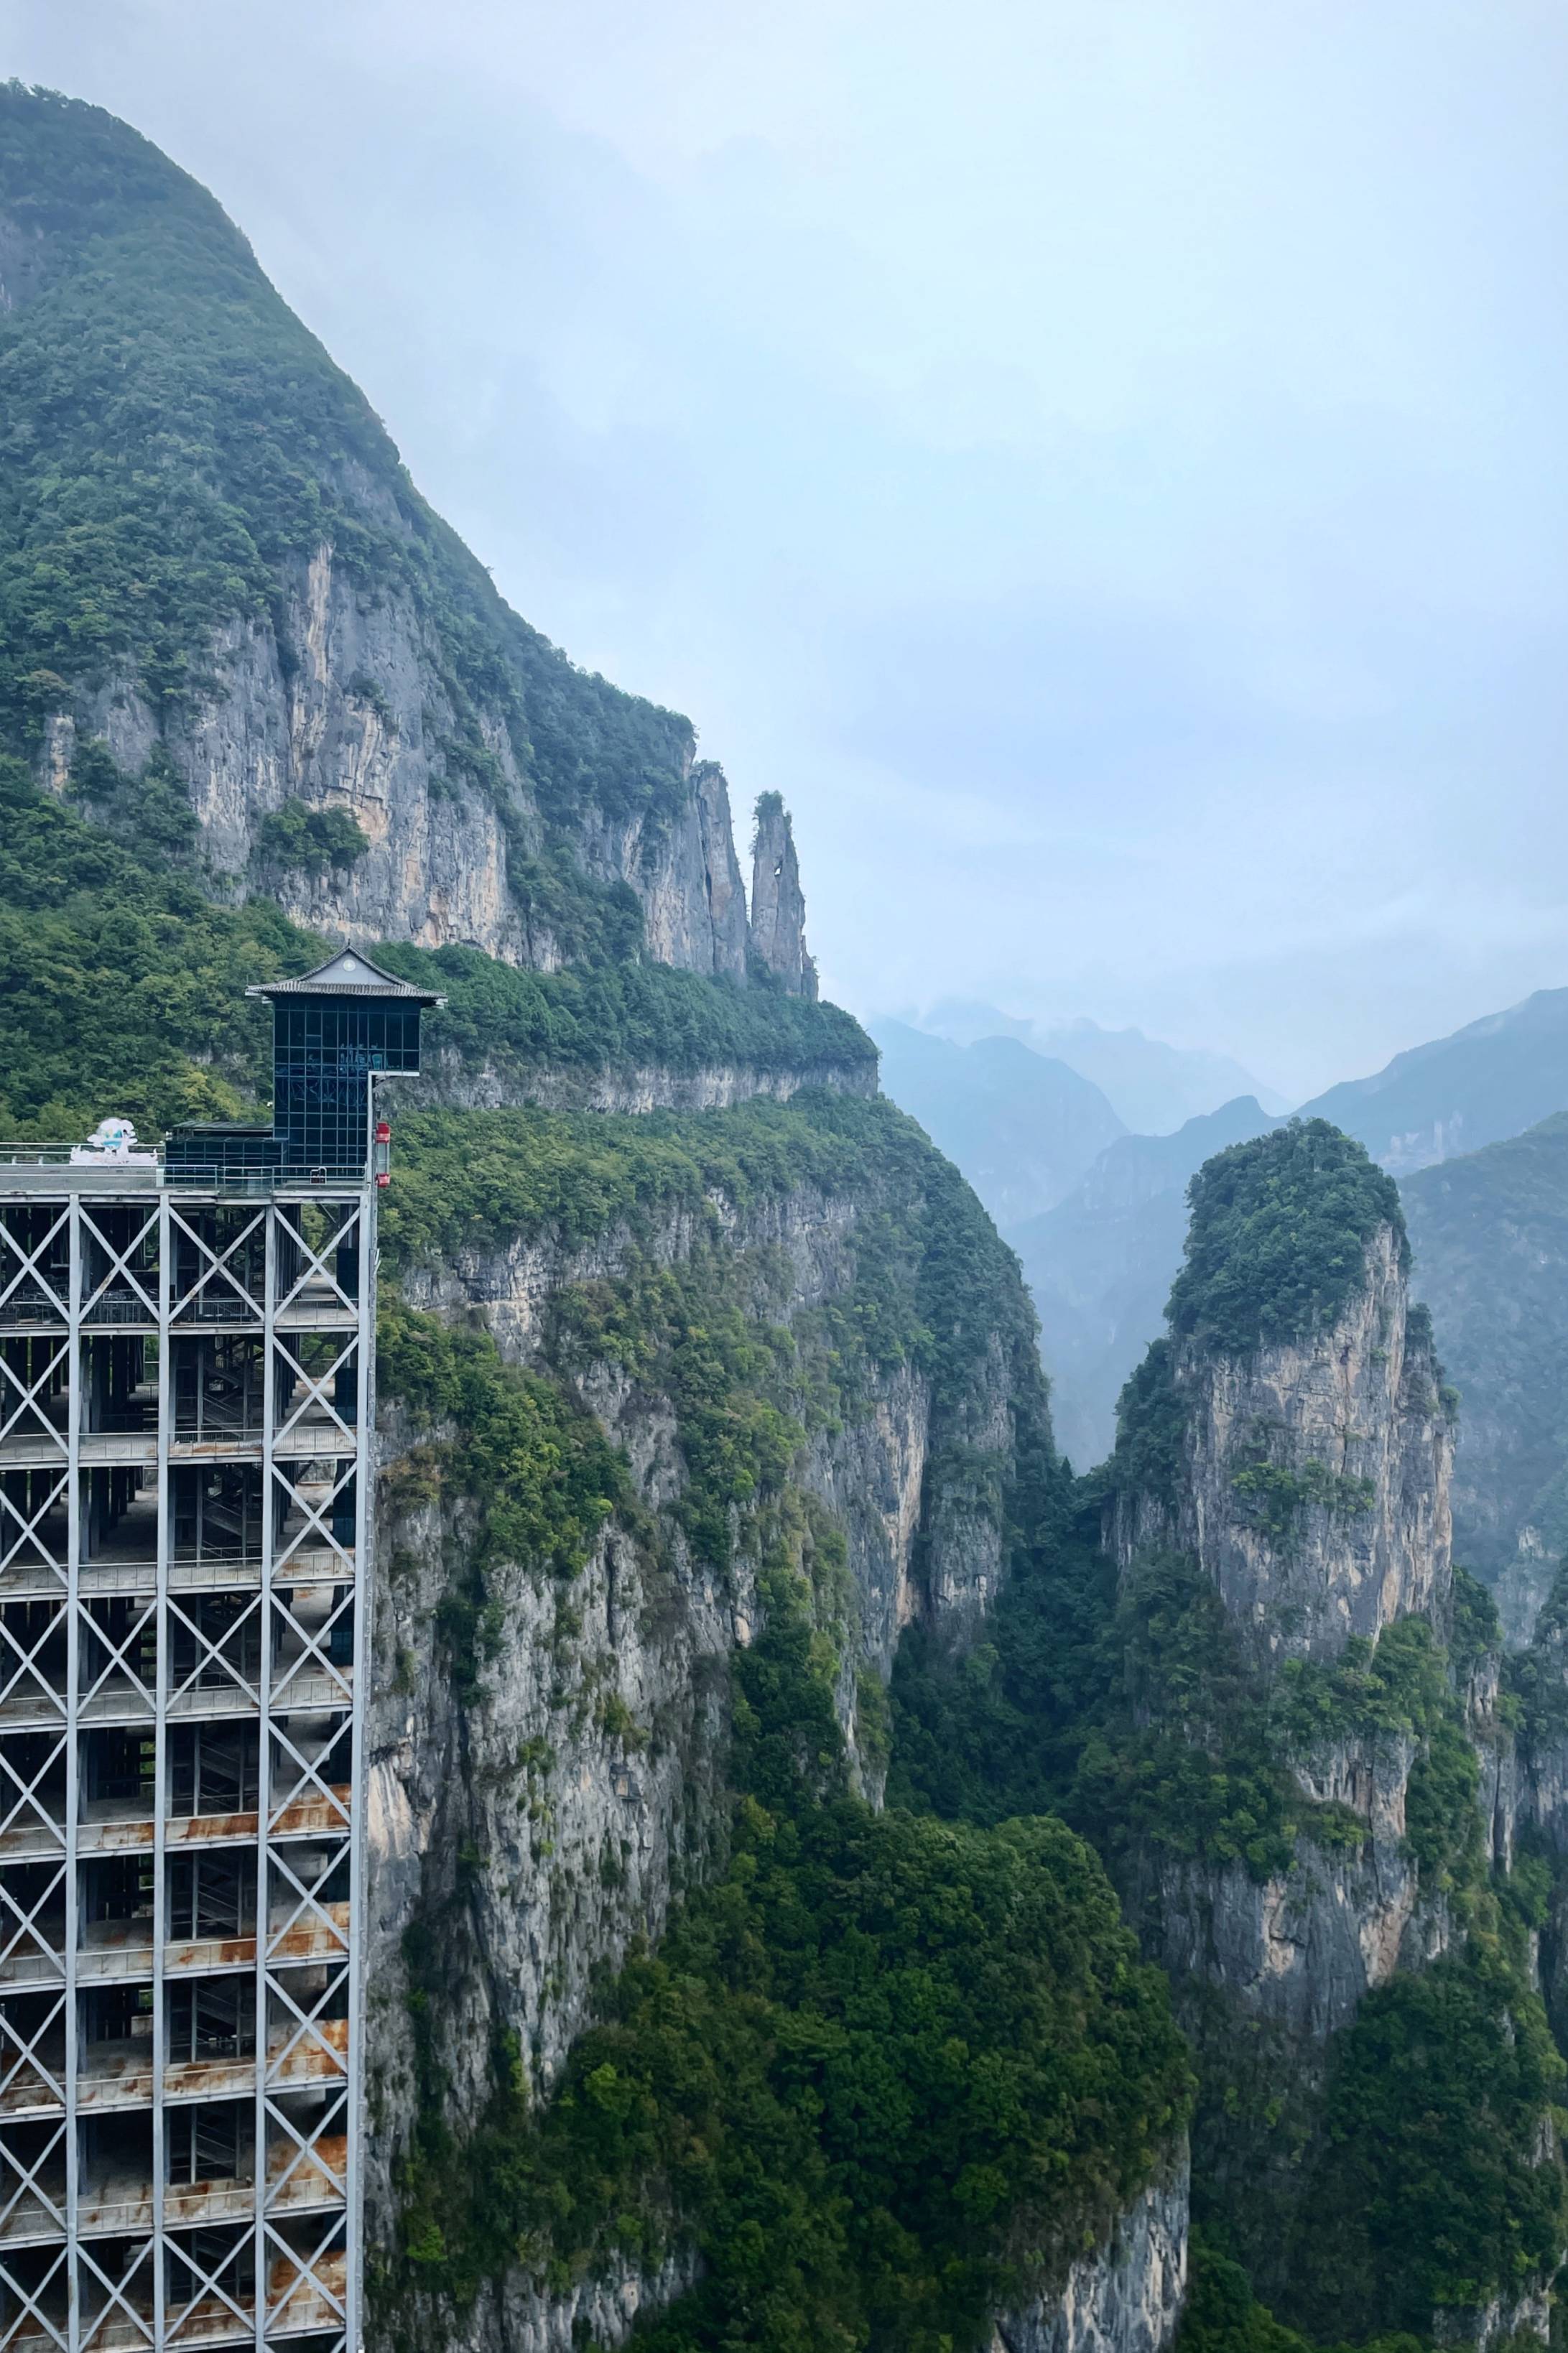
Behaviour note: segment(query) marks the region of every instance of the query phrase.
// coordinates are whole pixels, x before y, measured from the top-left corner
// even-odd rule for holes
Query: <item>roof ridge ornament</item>
[[[343,948],[333,953],[323,964],[302,975],[251,986],[246,992],[248,997],[269,998],[301,996],[392,998],[437,1008],[447,1001],[437,992],[422,989],[377,965],[361,948]]]

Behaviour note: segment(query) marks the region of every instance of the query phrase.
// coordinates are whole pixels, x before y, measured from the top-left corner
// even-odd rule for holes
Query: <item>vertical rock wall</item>
[[[787,993],[815,999],[817,993],[816,968],[805,945],[805,904],[790,818],[778,794],[763,794],[757,802],[753,858],[751,916],[752,950],[764,966],[779,979]]]
[[[239,882],[261,879],[300,922],[343,940],[405,939],[426,947],[465,943],[513,964],[553,970],[564,952],[531,892],[516,890],[518,862],[540,854],[548,835],[501,716],[479,713],[482,776],[445,684],[437,649],[406,596],[367,595],[324,544],[286,578],[275,619],[234,621],[217,636],[205,691],[163,729],[135,684],[117,678],[90,690],[47,730],[47,782],[62,781],[76,741],[101,736],[122,769],[134,774],[163,742],[189,788],[210,865]],[[583,813],[574,848],[585,871],[598,881],[628,883],[642,905],[647,952],[660,963],[744,982],[749,922],[723,771],[712,762],[693,768],[687,735],[687,796],[672,824],[654,824],[639,813],[613,820],[594,806]],[[296,800],[310,810],[341,809],[359,826],[368,847],[350,861],[309,871],[264,870],[258,854],[266,818]],[[779,934],[775,910],[765,917],[770,942]]]
[[[1333,1658],[1352,1634],[1371,1640],[1398,1618],[1421,1612],[1445,1623],[1451,1581],[1451,1521],[1448,1494],[1454,1434],[1425,1311],[1412,1314],[1398,1236],[1385,1225],[1366,1250],[1363,1277],[1334,1324],[1299,1341],[1232,1356],[1190,1338],[1171,1344],[1171,1388],[1182,1419],[1180,1465],[1173,1494],[1136,1486],[1119,1497],[1112,1536],[1123,1567],[1139,1548],[1162,1542],[1194,1556],[1223,1597],[1230,1619],[1260,1665],[1292,1657]]]
[[[1170,1484],[1125,1482],[1117,1495],[1109,1529],[1124,1576],[1142,1552],[1165,1546],[1191,1555],[1215,1589],[1256,1675],[1270,1680],[1289,1660],[1333,1661],[1352,1635],[1371,1643],[1395,1620],[1422,1614],[1446,1633],[1452,1584],[1448,1491],[1453,1433],[1426,1314],[1410,1310],[1405,1259],[1394,1228],[1384,1225],[1366,1247],[1362,1279],[1333,1324],[1298,1341],[1231,1356],[1192,1337],[1170,1343],[1168,1408],[1180,1432]],[[1365,1826],[1360,1845],[1323,1846],[1303,1834],[1288,1871],[1260,1877],[1245,1865],[1150,1854],[1126,1878],[1127,1894],[1146,1942],[1173,1975],[1217,1986],[1247,2015],[1316,2044],[1347,2022],[1366,1992],[1445,1949],[1450,1932],[1445,1904],[1425,1894],[1406,1841],[1405,1804],[1418,1742],[1393,1732],[1326,1739],[1286,1762],[1307,1807],[1331,1807]]]
[[[1152,2183],[1116,2221],[1102,2243],[1073,2263],[1062,2285],[1023,2310],[997,2320],[990,2353],[1164,2353],[1174,2343],[1186,2287],[1190,2172],[1185,2149],[1168,2171]]]
[[[445,681],[438,649],[405,594],[369,595],[325,544],[286,574],[272,617],[234,619],[216,634],[201,691],[161,723],[135,682],[118,676],[91,686],[46,723],[39,758],[41,781],[64,790],[78,744],[100,738],[122,770],[138,774],[156,749],[165,749],[189,790],[209,868],[229,888],[264,886],[300,923],[342,941],[405,940],[426,948],[465,944],[516,965],[553,971],[573,951],[558,934],[530,869],[561,841],[542,817],[500,712],[458,713]],[[694,739],[685,733],[683,795],[672,818],[584,806],[568,835],[568,853],[595,882],[629,886],[642,908],[646,952],[658,962],[744,985],[752,950],[790,993],[816,998],[816,971],[803,944],[804,902],[789,821],[781,806],[759,840],[757,917],[749,920],[726,780],[716,762],[693,763]],[[352,818],[366,845],[356,856],[304,869],[279,864],[266,854],[266,821],[287,805]]]
[[[709,913],[712,940],[710,970],[739,981],[745,980],[749,931],[745,891],[733,838],[730,796],[722,769],[714,762],[700,762],[690,772],[696,801],[704,899]]]
[[[447,2119],[460,2137],[485,2110],[499,2039],[511,2036],[530,2087],[547,2089],[590,2013],[595,1974],[620,1964],[634,1936],[658,1939],[678,1891],[708,1873],[722,1839],[730,1655],[757,1630],[756,1575],[742,1524],[722,1570],[694,1558],[671,1512],[684,1482],[673,1400],[608,1361],[574,1375],[579,1398],[624,1451],[658,1541],[607,1526],[587,1564],[570,1580],[500,1564],[488,1577],[507,1639],[468,1691],[454,1686],[440,1616],[450,1579],[474,1539],[467,1507],[433,1469],[443,1435],[389,1414],[383,1467],[375,1667],[370,1725],[374,2168],[369,2182],[371,2241],[389,2244],[396,2230],[395,2169],[416,2114],[418,2088],[405,1937],[419,1924],[438,1935],[443,1993],[434,2033]],[[1013,1442],[1001,1345],[981,1350],[964,1397],[939,1409],[924,1379],[902,1366],[887,1370],[842,1418],[816,1430],[796,1473],[845,1538],[849,1624],[838,1697],[860,1787],[878,1795],[884,1760],[861,1736],[860,1677],[886,1675],[901,1627],[914,1618],[961,1621],[994,1587],[1002,1554],[1002,1502]],[[454,1319],[481,1318],[510,1362],[538,1367],[548,1343],[552,1302],[567,1285],[614,1284],[634,1266],[679,1265],[719,1230],[736,1264],[736,1297],[751,1296],[747,1254],[763,1253],[788,1287],[770,1299],[769,1316],[790,1324],[850,1296],[867,1198],[800,1191],[670,1215],[655,1233],[615,1230],[579,1249],[532,1239],[404,1271],[407,1303]],[[574,2302],[543,2300],[520,2277],[484,2294],[470,2314],[432,2313],[430,2340],[494,2353],[524,2345],[554,2353],[590,2308],[607,2345],[672,2284],[629,2275]],[[952,1469],[976,1433],[994,1448],[987,1481],[964,1481]]]

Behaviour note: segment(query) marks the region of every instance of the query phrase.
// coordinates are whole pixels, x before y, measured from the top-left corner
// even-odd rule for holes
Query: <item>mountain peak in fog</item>
[[[1151,1038],[1136,1028],[1110,1029],[1086,1017],[1052,1024],[1011,1015],[983,1000],[951,997],[939,1001],[917,1022],[920,1029],[963,1046],[998,1036],[1014,1039],[1072,1069],[1100,1088],[1128,1128],[1140,1134],[1165,1134],[1242,1095],[1255,1095],[1266,1112],[1278,1114],[1289,1107],[1286,1100],[1227,1054],[1182,1048]]]

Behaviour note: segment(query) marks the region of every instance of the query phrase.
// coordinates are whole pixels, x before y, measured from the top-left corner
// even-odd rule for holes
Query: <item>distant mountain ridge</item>
[[[1124,1384],[1163,1329],[1166,1302],[1187,1230],[1186,1185],[1205,1161],[1231,1144],[1245,1141],[1279,1124],[1249,1095],[1189,1122],[1171,1136],[1121,1136],[1099,1155],[1070,1195],[1051,1209],[1006,1231],[1019,1257],[1040,1318],[1042,1358],[1053,1384],[1053,1413],[1059,1441],[1074,1463],[1083,1469],[1108,1457],[1114,1440],[1116,1401]]]
[[[1440,1355],[1461,1399],[1453,1493],[1456,1555],[1495,1587],[1510,1639],[1527,1640],[1568,1541],[1568,1110],[1472,1155],[1410,1173],[1400,1185],[1414,1255],[1413,1289],[1431,1308]]]
[[[961,1167],[998,1225],[1005,1228],[1050,1207],[1069,1192],[1097,1155],[1123,1133],[1123,1124],[1100,1090],[1060,1061],[1039,1055],[1017,1039],[989,1037],[962,1047],[896,1020],[873,1022],[870,1032],[880,1051],[883,1092],[921,1123],[938,1146]]]
[[[1287,1111],[1288,1100],[1264,1085],[1232,1057],[1205,1050],[1177,1048],[1132,1028],[1110,1030],[1088,1018],[1047,1025],[1008,1015],[983,1000],[950,998],[940,1001],[913,1026],[963,1046],[995,1037],[1016,1038],[1039,1054],[1061,1061],[1100,1088],[1131,1132],[1151,1134],[1173,1134],[1191,1117],[1203,1115],[1242,1095],[1255,1095],[1270,1113]]]
[[[1489,1580],[1514,1567],[1527,1613],[1542,1569],[1568,1542],[1568,1493],[1552,1484],[1568,1463],[1568,1349],[1557,1350],[1557,1317],[1568,1331],[1568,1282],[1559,1294],[1554,1268],[1568,1265],[1568,1135],[1552,1116],[1568,1111],[1568,989],[1539,992],[1521,1004],[1398,1055],[1377,1075],[1339,1085],[1303,1106],[1299,1117],[1325,1117],[1355,1137],[1402,1183],[1419,1253],[1417,1293],[1429,1300],[1454,1378],[1471,1401],[1464,1418],[1453,1495],[1462,1556]],[[1053,1409],[1063,1447],[1080,1465],[1103,1459],[1112,1444],[1117,1395],[1161,1324],[1166,1293],[1181,1260],[1186,1184],[1209,1155],[1278,1123],[1254,1096],[1243,1096],[1168,1134],[1127,1134],[1109,1145],[1061,1201],[1008,1229],[1041,1317],[1041,1355],[1054,1383]],[[1563,1208],[1542,1172],[1561,1161]],[[1439,1167],[1456,1171],[1452,1186],[1432,1183]],[[1514,1327],[1528,1366],[1511,1361]]]
[[[1568,1106],[1568,988],[1538,991],[1520,1004],[1476,1021],[1452,1034],[1397,1054],[1382,1071],[1364,1079],[1342,1082],[1300,1108],[1301,1117],[1325,1117],[1362,1142],[1395,1176],[1473,1153],[1517,1134]]]

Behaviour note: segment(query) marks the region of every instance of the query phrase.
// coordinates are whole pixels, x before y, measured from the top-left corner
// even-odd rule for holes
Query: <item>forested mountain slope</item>
[[[1124,2353],[1170,2343],[1185,2279],[1187,2062],[1163,1978],[1139,1960],[1099,1861],[1058,1821],[952,1828],[882,1810],[889,1663],[909,1624],[963,1649],[1061,1477],[1017,1268],[962,1179],[875,1090],[875,1051],[847,1016],[817,1003],[786,812],[763,797],[748,905],[718,771],[693,766],[687,723],[579,672],[512,614],[410,485],[368,406],[279,301],[212,200],[124,126],[92,109],[13,88],[0,95],[0,1098],[6,1127],[70,1137],[109,1110],[145,1124],[237,1111],[265,1082],[246,982],[319,961],[325,938],[357,937],[449,999],[430,1027],[433,1076],[395,1114],[395,1170],[383,1225],[375,1676],[370,1706],[374,2341],[468,2348],[908,2347],[1113,2343]]]
[[[984,1820],[1054,1806],[1100,1847],[1147,1950],[1168,1970],[1201,2075],[1194,2142],[1194,2218],[1208,2235],[1185,2342],[1208,2353],[1299,2353],[1300,2343],[1252,2302],[1246,2270],[1279,2315],[1313,2339],[1500,2345],[1542,2336],[1568,2230],[1568,2192],[1553,2119],[1566,2077],[1547,2018],[1558,2012],[1558,1855],[1568,1847],[1561,1748],[1565,1692],[1558,1620],[1500,1691],[1495,1619],[1483,1590],[1450,1567],[1448,1484],[1455,1398],[1442,1383],[1426,1310],[1408,1300],[1408,1248],[1394,1182],[1326,1122],[1293,1124],[1218,1155],[1199,1174],[1168,1327],[1124,1393],[1111,1463],[1038,1527],[995,1611],[985,1647],[957,1665],[922,1633],[907,1641],[895,1674],[891,1797],[951,1819]]]
[[[1163,1324],[1171,1282],[1179,1265],[1187,1222],[1186,1187],[1209,1155],[1274,1124],[1252,1096],[1244,1096],[1184,1124],[1172,1134],[1122,1136],[1105,1148],[1069,1195],[1054,1208],[1005,1231],[1017,1252],[1040,1319],[1042,1356],[1053,1386],[1053,1409],[1059,1442],[1073,1461],[1084,1468],[1104,1460],[1113,1444],[1116,1403],[1123,1386]]]
[[[1568,989],[1540,990],[1521,1004],[1399,1055],[1374,1076],[1337,1085],[1301,1108],[1302,1118],[1325,1117],[1362,1141],[1376,1160],[1398,1176],[1476,1151],[1522,1131],[1568,1105]]]
[[[1409,1176],[1401,1188],[1415,1255],[1415,1285],[1431,1309],[1451,1377],[1462,1396],[1462,1417],[1454,1482],[1455,1537],[1459,1555],[1493,1586],[1511,1639],[1527,1638],[1568,1544],[1568,1112],[1502,1144]]]
[[[750,927],[722,773],[695,760],[689,723],[581,671],[503,604],[483,568],[418,495],[367,401],[282,303],[215,200],[132,132],[99,111],[12,86],[0,97],[0,744],[121,823],[145,784],[174,788],[195,818],[207,871],[230,894],[258,880],[292,913],[344,935],[467,944],[542,969],[626,943],[629,923],[658,961],[743,982],[755,963],[796,995],[815,992],[780,808],[763,811]]]
[[[884,1088],[960,1166],[993,1216],[1005,1228],[1037,1213],[1066,1196],[1100,1150],[1123,1132],[1122,1124],[1100,1089],[1058,1060],[1047,1059],[1013,1038],[988,1038],[963,1047],[889,1019],[875,1024]]]

